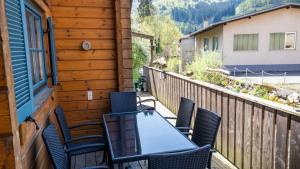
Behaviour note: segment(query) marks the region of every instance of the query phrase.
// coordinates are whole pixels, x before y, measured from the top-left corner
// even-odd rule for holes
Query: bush
[[[147,61],[147,57],[146,53],[142,47],[142,46],[137,43],[133,42],[135,43],[132,43],[132,52],[133,68],[133,78],[134,82],[137,81],[140,75],[139,71],[143,66],[146,62]]]
[[[179,67],[181,62],[179,57],[173,57],[169,59],[168,59],[167,63],[167,67],[166,70],[171,72],[175,72],[178,73],[179,71]]]
[[[211,69],[218,69],[222,68],[222,61],[220,53],[214,52],[203,52],[202,51],[203,55],[199,54],[196,54],[195,59],[191,64],[186,66],[186,70],[189,71],[193,72],[193,74],[194,78],[208,82],[222,86],[227,86],[228,82],[228,81],[227,77],[220,73],[211,71],[208,71],[209,67]]]

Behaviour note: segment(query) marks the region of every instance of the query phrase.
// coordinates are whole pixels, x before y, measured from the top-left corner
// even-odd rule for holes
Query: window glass
[[[204,51],[210,50],[209,49],[209,39],[208,38],[204,38]]]
[[[245,51],[258,50],[258,34],[236,34],[235,36],[234,34],[233,50],[236,51]]]
[[[219,46],[219,42],[218,37],[213,37],[213,49],[214,51],[218,50]]]
[[[284,32],[280,32],[278,33],[271,33],[270,36],[270,50],[280,50],[284,49],[284,44],[285,34]]]
[[[34,86],[34,90],[40,87],[44,84],[46,84],[45,70],[44,57],[42,43],[42,34],[41,30],[42,30],[41,20],[40,16],[37,15],[29,9],[26,9],[26,18],[28,35],[29,47],[30,47],[29,51],[31,64],[32,76],[32,81]]]
[[[296,47],[296,32],[286,32],[285,35],[285,44],[284,48],[287,49],[295,49]]]

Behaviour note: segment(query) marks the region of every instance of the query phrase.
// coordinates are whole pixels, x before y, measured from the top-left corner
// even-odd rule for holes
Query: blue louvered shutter
[[[32,103],[33,97],[33,93],[31,75],[30,61],[28,57],[27,51],[28,47],[27,43],[27,39],[24,28],[25,22],[25,16],[21,14],[24,13],[24,4],[23,0],[6,0],[6,12],[8,29],[9,37],[9,42],[11,54],[12,65],[14,82],[14,86],[16,101],[16,106],[18,115],[18,119],[19,123],[23,122],[27,116],[31,114],[33,109],[33,105]]]
[[[57,62],[56,53],[55,42],[54,31],[53,22],[51,17],[50,16],[47,20],[48,26],[48,30],[50,49],[51,60],[52,70],[52,81],[53,85],[57,85],[58,81],[57,72]]]

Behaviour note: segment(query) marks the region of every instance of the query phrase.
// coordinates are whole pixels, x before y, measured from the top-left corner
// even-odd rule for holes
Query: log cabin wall
[[[63,108],[66,114],[70,126],[79,122],[93,120],[101,118],[101,114],[109,111],[109,91],[128,90],[132,89],[131,66],[131,41],[130,18],[130,0],[49,0],[48,2],[53,16],[55,31],[55,35],[58,63],[58,76],[59,86],[57,91],[59,103]],[[99,134],[99,128],[90,128],[85,130],[74,131],[72,134],[76,136],[86,133]],[[87,41],[91,43],[91,49],[86,51],[82,49],[82,41]],[[93,100],[88,100],[87,93],[89,91],[93,92]]]
[[[47,24],[46,20],[51,14],[45,3],[41,0],[35,0],[29,1],[32,5],[42,11],[42,25],[44,33],[43,42],[44,40],[46,70],[48,83],[47,85],[50,90],[46,93],[45,97],[37,109],[32,115],[39,125],[41,127],[37,130],[34,124],[29,122],[23,122],[19,125],[17,118],[15,95],[13,87],[14,85],[13,80],[11,55],[10,51],[7,25],[7,21],[5,9],[6,1],[2,0],[0,2],[0,21],[1,39],[0,62],[0,168],[16,168],[20,169],[39,168],[47,169],[52,167],[50,160],[47,154],[47,151],[41,137],[42,130],[47,126],[49,122],[56,123],[56,120],[53,115],[54,108],[57,106],[55,87],[51,83],[52,79],[51,76],[52,72],[50,64],[49,48],[48,41]]]

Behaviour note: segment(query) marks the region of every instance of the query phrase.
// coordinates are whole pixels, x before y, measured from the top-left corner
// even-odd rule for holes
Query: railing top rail
[[[176,78],[179,78],[192,83],[218,91],[243,99],[250,101],[254,103],[258,104],[271,108],[276,109],[285,113],[286,113],[300,117],[300,112],[299,112],[294,108],[290,106],[278,103],[264,99],[253,96],[246,94],[242,93],[238,93],[234,91],[227,89],[223,87],[212,84],[205,82],[197,80],[194,80],[182,75],[175,73],[171,72],[167,72],[153,67],[145,66],[146,68],[158,71],[159,72],[165,73]]]

